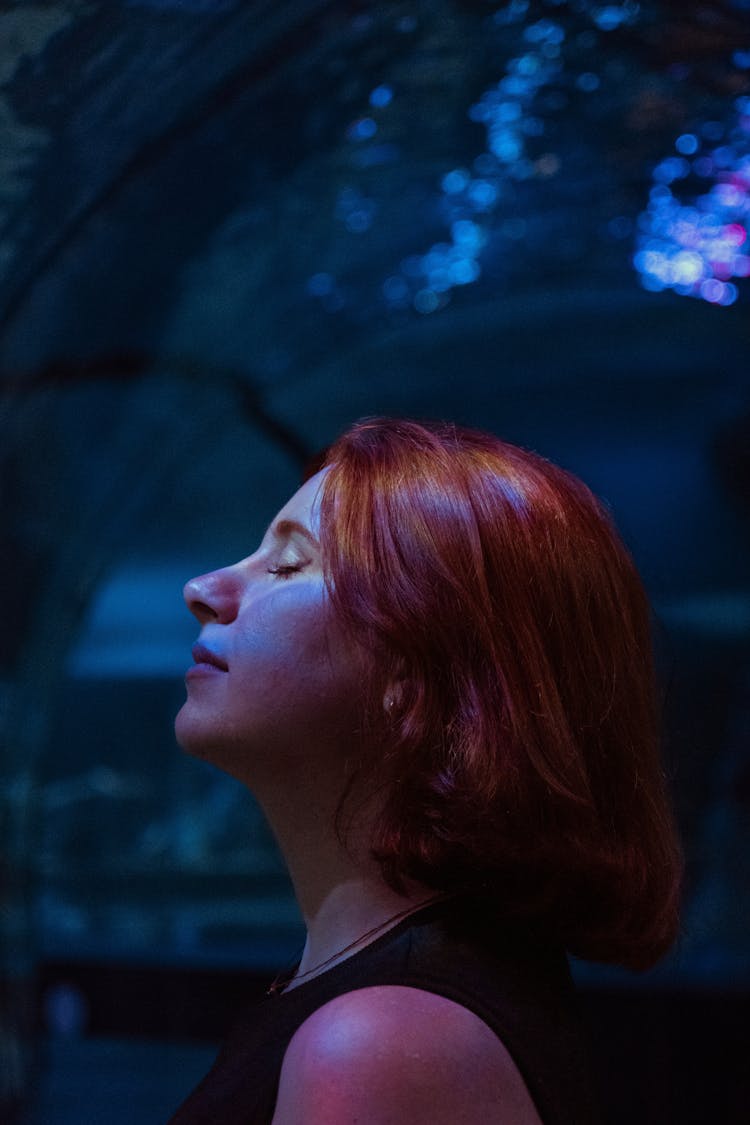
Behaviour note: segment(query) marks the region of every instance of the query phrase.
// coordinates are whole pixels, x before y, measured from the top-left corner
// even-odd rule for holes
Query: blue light
[[[472,283],[480,276],[480,268],[478,263],[474,260],[470,258],[462,258],[453,263],[450,267],[450,274],[451,280],[454,285],[463,285]]]
[[[669,202],[673,197],[669,187],[663,184],[657,184],[649,191],[649,199],[652,204],[664,204]]]
[[[502,93],[509,96],[518,97],[523,97],[529,93],[529,84],[521,78],[512,74],[510,74],[501,80],[498,86]]]
[[[483,123],[489,120],[491,116],[491,112],[489,106],[483,102],[481,102],[469,107],[468,114],[469,119],[478,123]]]
[[[541,65],[538,57],[532,54],[528,54],[521,57],[516,61],[515,68],[517,73],[526,76],[533,75],[537,73]]]
[[[684,178],[690,173],[690,165],[684,157],[674,157],[670,156],[661,161],[653,170],[653,178],[661,183],[669,184],[678,179]]]
[[[446,174],[441,181],[441,185],[444,192],[448,194],[459,194],[464,190],[470,181],[470,175],[465,169],[454,169]]]
[[[491,130],[489,145],[492,152],[504,163],[511,163],[519,159],[522,154],[522,148],[521,143],[514,133],[506,129]]]
[[[498,196],[498,190],[494,185],[484,180],[475,180],[468,189],[468,196],[477,209],[485,211],[491,209],[497,200]]]
[[[429,314],[437,310],[441,301],[438,296],[432,289],[422,289],[416,293],[413,302],[415,309],[422,314]]]
[[[371,93],[369,99],[370,105],[376,108],[383,108],[389,105],[393,98],[393,89],[389,86],[384,84],[376,87]]]
[[[704,264],[701,255],[693,251],[681,251],[676,254],[671,263],[671,274],[673,283],[683,285],[692,286],[704,276]]]
[[[494,121],[500,122],[506,124],[517,121],[521,118],[522,112],[520,104],[516,101],[502,101],[491,111],[491,116]]]
[[[493,22],[499,26],[506,26],[519,21],[523,18],[527,11],[529,6],[529,0],[512,0],[506,7],[499,10],[493,15]]]
[[[628,13],[624,5],[621,7],[613,5],[608,5],[596,12],[592,13],[592,17],[597,26],[604,31],[608,31],[615,30],[628,21]]]
[[[461,219],[454,222],[451,227],[451,234],[455,244],[459,246],[468,253],[476,254],[481,247],[483,240],[483,235],[481,229],[477,223],[465,219]]]
[[[674,143],[681,156],[668,156],[655,167],[648,206],[638,219],[638,248],[633,260],[645,287],[651,289],[670,288],[679,295],[699,298],[717,306],[729,306],[738,299],[739,289],[730,279],[749,277],[748,228],[750,217],[750,155],[743,114],[745,106],[738,98],[735,103],[736,115],[734,122],[705,122],[699,131],[723,143],[690,162],[684,157],[694,156],[701,146],[698,130],[680,135]],[[691,198],[678,198],[677,189],[668,185],[692,172],[709,180],[708,190]]]
[[[446,265],[429,271],[427,279],[430,289],[438,293],[443,293],[448,291],[452,286],[450,271]]]
[[[698,151],[699,145],[698,138],[693,134],[687,133],[679,136],[675,143],[675,147],[678,152],[685,156],[693,155]]]
[[[725,284],[717,279],[710,278],[703,281],[700,287],[700,292],[704,299],[711,303],[720,304],[725,297]]]
[[[357,120],[350,125],[347,130],[347,138],[351,140],[358,141],[369,140],[377,133],[377,124],[371,117],[365,117]]]
[[[524,32],[524,38],[527,42],[536,43],[546,43],[559,44],[563,42],[565,38],[565,31],[560,25],[549,19],[542,19],[533,24],[529,25]]]
[[[693,162],[693,170],[695,174],[702,178],[707,178],[713,173],[714,167],[713,159],[709,156],[702,156],[696,158]]]

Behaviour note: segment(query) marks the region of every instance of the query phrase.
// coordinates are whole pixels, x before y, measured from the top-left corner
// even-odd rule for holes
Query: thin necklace
[[[442,893],[429,898],[416,906],[411,906],[396,914],[361,935],[352,942],[336,952],[328,958],[303,973],[294,973],[293,969],[280,970],[266,992],[267,997],[279,994],[293,980],[297,981],[307,977],[326,967],[356,946],[384,930],[389,926],[412,914],[417,912],[428,906],[452,897],[452,894]]]

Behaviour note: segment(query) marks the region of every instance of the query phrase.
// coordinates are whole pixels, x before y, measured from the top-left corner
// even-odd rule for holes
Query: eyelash
[[[287,564],[268,569],[268,573],[286,580],[291,577],[291,575],[301,570],[303,566],[300,564]]]

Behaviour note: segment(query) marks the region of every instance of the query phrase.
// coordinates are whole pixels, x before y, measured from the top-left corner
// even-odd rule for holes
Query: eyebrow
[[[295,520],[287,519],[282,519],[271,525],[269,529],[271,533],[279,537],[287,537],[292,534],[300,534],[312,544],[317,549],[321,548],[319,542],[310,530],[302,524]]]

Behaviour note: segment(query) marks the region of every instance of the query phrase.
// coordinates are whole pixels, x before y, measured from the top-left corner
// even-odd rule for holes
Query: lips
[[[228,671],[228,666],[224,660],[202,643],[196,643],[192,648],[192,654],[195,664],[206,664],[211,665],[220,670],[226,672]]]

